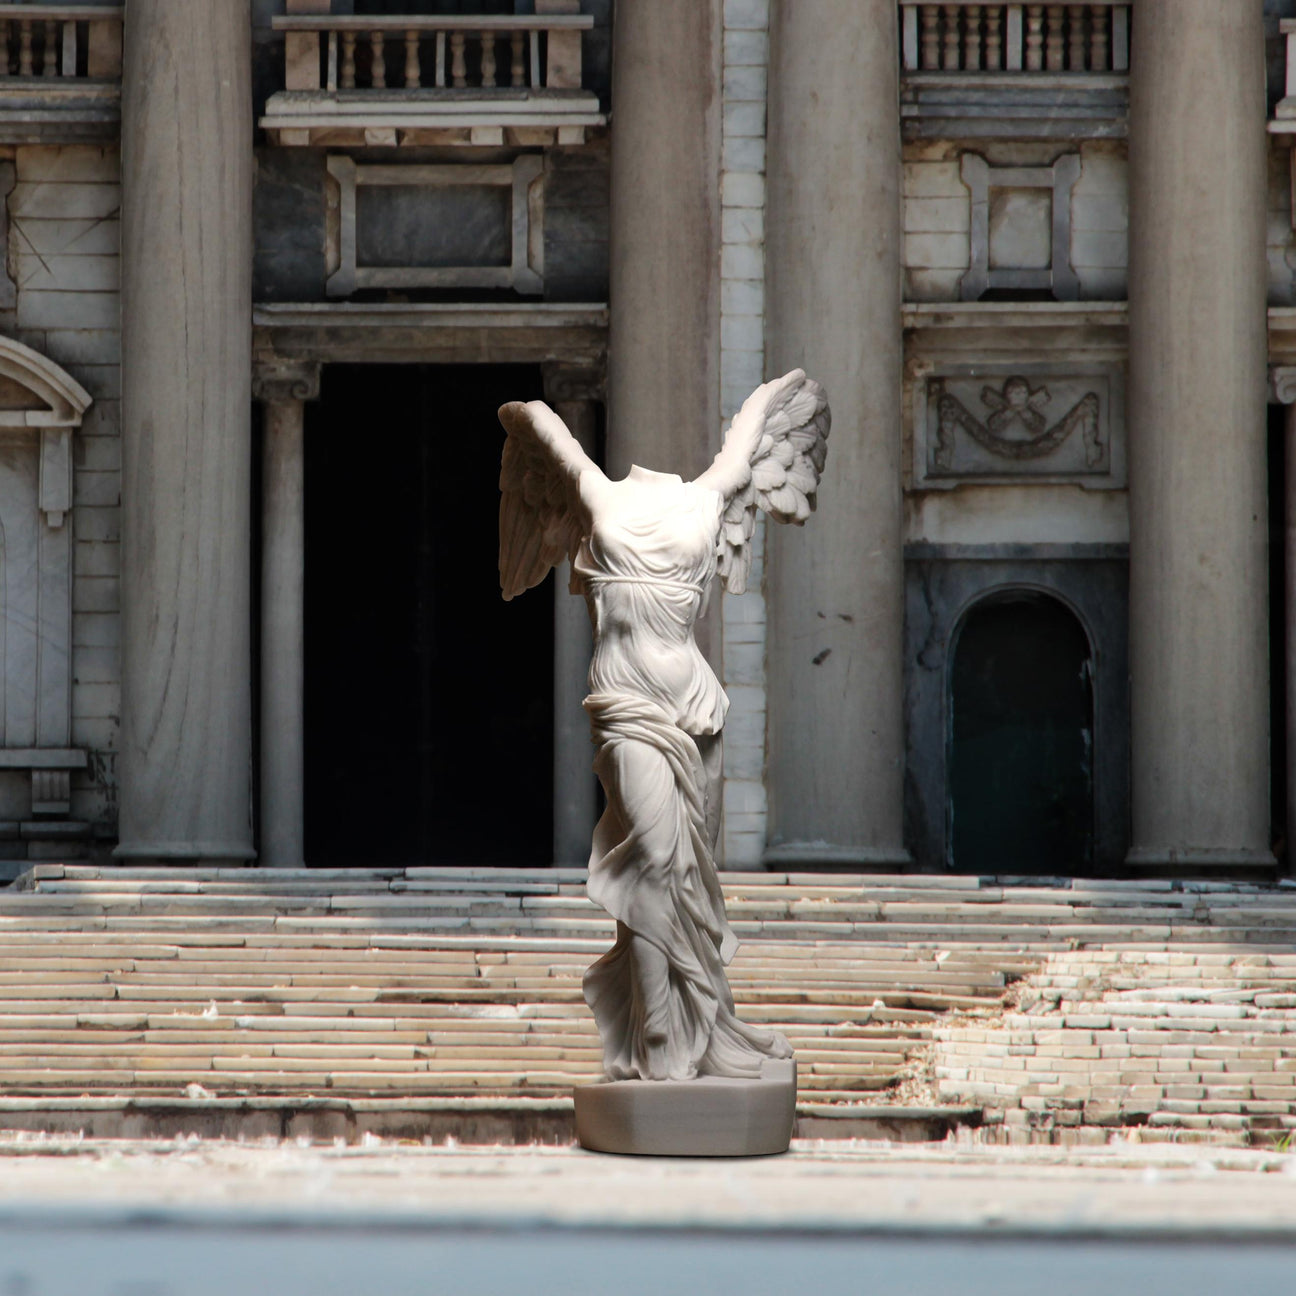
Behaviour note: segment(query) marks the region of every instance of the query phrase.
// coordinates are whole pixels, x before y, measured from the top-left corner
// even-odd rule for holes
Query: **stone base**
[[[1271,879],[1277,867],[1277,860],[1268,849],[1132,847],[1127,854],[1124,868],[1133,876],[1193,879],[1234,879],[1249,878],[1266,881]]]
[[[787,1150],[792,1136],[796,1104],[796,1066],[793,1060],[767,1060],[759,1080],[704,1077],[688,1081],[625,1080],[578,1086],[574,1092],[577,1143],[587,1150],[635,1155],[728,1157],[777,1154]]]

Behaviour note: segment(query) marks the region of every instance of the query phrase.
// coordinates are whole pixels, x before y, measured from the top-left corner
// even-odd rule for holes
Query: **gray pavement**
[[[1128,1144],[1098,1149],[998,1148],[950,1143],[923,1148],[846,1142],[800,1143],[785,1157],[741,1161],[622,1159],[561,1148],[454,1148],[371,1143],[360,1148],[206,1142],[113,1143],[27,1137],[0,1141],[0,1296],[206,1296],[210,1293],[495,1293],[786,1292],[814,1284],[825,1291],[1068,1296],[1081,1293],[1217,1293],[1243,1282],[1254,1292],[1296,1292],[1296,1155],[1268,1152]]]

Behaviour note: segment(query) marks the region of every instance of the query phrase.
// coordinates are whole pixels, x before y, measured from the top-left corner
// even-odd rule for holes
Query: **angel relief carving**
[[[1085,464],[1090,469],[1102,468],[1106,461],[1106,447],[1101,438],[1099,420],[1099,398],[1096,392],[1088,392],[1051,427],[1044,412],[1053,399],[1047,387],[1032,388],[1028,378],[1010,375],[999,388],[983,386],[980,401],[990,412],[984,423],[974,416],[958,398],[948,392],[942,380],[934,380],[932,393],[937,401],[937,438],[932,452],[936,467],[949,470],[954,464],[956,430],[960,429],[996,457],[1012,460],[1037,459],[1053,454],[1077,428],[1083,437]]]
[[[714,856],[721,809],[721,736],[728,700],[693,637],[717,574],[732,594],[745,591],[757,508],[781,522],[803,523],[812,510],[825,458],[830,415],[823,389],[797,370],[756,390],[736,416],[712,465],[694,481],[634,466],[622,481],[609,480],[584,452],[558,416],[544,402],[508,403],[499,412],[507,434],[500,478],[500,579],[506,601],[539,583],[564,557],[571,560],[571,592],[585,596],[595,630],[587,710],[607,807],[595,830],[589,870],[588,894],[617,920],[616,944],[584,976],[584,994],[599,1026],[608,1079],[687,1080],[700,1076],[759,1078],[766,1060],[792,1057],[787,1039],[738,1021],[725,970],[738,945],[726,919]]]

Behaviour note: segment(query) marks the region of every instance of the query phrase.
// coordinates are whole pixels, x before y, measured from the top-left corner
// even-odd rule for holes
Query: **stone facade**
[[[0,95],[0,170],[8,264],[0,285],[0,329],[85,393],[84,409],[65,409],[72,488],[64,522],[44,491],[56,467],[50,434],[2,433],[25,465],[0,478],[7,564],[41,534],[38,697],[67,694],[66,735],[23,730],[23,698],[7,703],[0,779],[0,869],[55,855],[310,863],[302,754],[311,720],[302,699],[314,614],[301,609],[310,550],[309,449],[332,366],[527,364],[608,464],[698,470],[746,393],[774,370],[799,362],[827,381],[837,416],[820,516],[802,533],[759,534],[750,593],[721,599],[703,634],[730,696],[723,855],[729,866],[960,869],[950,850],[953,674],[965,618],[986,599],[1055,599],[1082,625],[1092,658],[1092,870],[1272,870],[1291,792],[1271,814],[1270,728],[1287,772],[1283,680],[1270,681],[1270,594],[1296,565],[1279,544],[1282,455],[1268,457],[1260,385],[1268,359],[1278,402],[1295,392],[1296,238],[1292,214],[1292,3],[1113,3],[1081,7],[765,0],[544,0],[471,26],[452,4],[411,2],[408,27],[364,1],[222,0],[170,69],[186,112],[172,122],[149,103],[167,16],[142,0],[130,16],[89,4],[84,22],[8,19],[10,94]],[[579,723],[554,717],[554,859],[574,864],[594,805]],[[554,619],[555,708],[578,695],[582,631],[559,594]],[[37,670],[6,566],[6,698]],[[1229,56],[1228,85],[1182,69]],[[50,612],[63,580],[67,628]],[[364,501],[355,521],[375,526],[380,510]]]

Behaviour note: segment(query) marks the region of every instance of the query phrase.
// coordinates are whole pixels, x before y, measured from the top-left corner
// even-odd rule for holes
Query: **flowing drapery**
[[[687,1079],[699,1074],[758,1078],[765,1058],[792,1056],[784,1037],[739,1022],[724,971],[738,944],[728,924],[706,824],[707,775],[697,742],[655,701],[625,694],[594,692],[585,701],[598,754],[594,765],[607,795],[607,807],[596,828],[590,863],[588,894],[618,921],[616,944],[584,976],[584,992],[603,1039],[605,1070],[610,1078]],[[645,942],[665,959],[665,974],[660,980],[635,975],[636,941]]]

